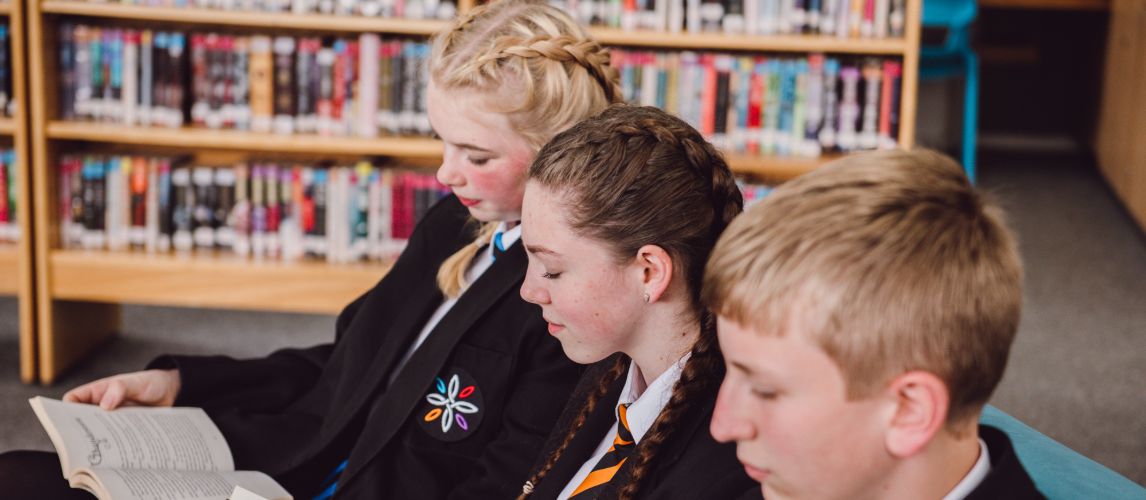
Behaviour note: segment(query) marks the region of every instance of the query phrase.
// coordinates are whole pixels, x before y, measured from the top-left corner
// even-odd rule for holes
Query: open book
[[[64,476],[72,487],[87,490],[102,500],[141,499],[157,500],[194,499],[227,500],[237,487],[255,495],[274,500],[291,499],[290,493],[266,474],[254,471],[235,471],[231,452],[222,434],[201,408],[124,408],[108,411],[93,405],[71,403],[40,397],[28,400],[58,452]]]

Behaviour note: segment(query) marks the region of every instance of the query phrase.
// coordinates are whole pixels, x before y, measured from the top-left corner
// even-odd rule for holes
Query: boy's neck
[[[967,475],[978,460],[981,449],[976,418],[973,425],[959,433],[958,437],[946,430],[941,430],[926,448],[919,453],[901,461],[885,483],[886,490],[878,497],[892,499],[916,499],[920,498],[941,499],[955,488]]]

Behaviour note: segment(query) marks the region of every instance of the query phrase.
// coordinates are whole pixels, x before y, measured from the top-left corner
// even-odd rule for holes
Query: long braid
[[[482,57],[475,59],[472,63],[481,74],[492,75],[503,62],[511,58],[519,58],[523,60],[541,58],[560,63],[575,63],[586,71],[601,87],[609,102],[618,102],[620,93],[617,85],[618,73],[611,65],[611,59],[608,50],[595,40],[563,35],[553,36],[541,34],[526,39],[514,36],[503,36],[494,41],[494,50]]]
[[[707,311],[702,320],[702,331],[692,349],[691,355],[682,370],[680,378],[674,386],[670,399],[636,449],[634,454],[627,459],[632,462],[629,480],[620,491],[618,499],[625,500],[636,498],[649,471],[659,449],[678,427],[678,421],[696,405],[701,395],[709,391],[723,379],[723,358],[716,342],[715,322]]]
[[[609,387],[625,373],[629,363],[629,358],[625,356],[618,356],[613,366],[605,373],[601,377],[596,388],[589,394],[577,415],[572,422],[560,445],[549,455],[544,465],[535,472],[529,479],[517,500],[526,500],[532,492],[532,488],[538,484],[553,467],[576,434],[581,428],[600,400],[608,391]]]

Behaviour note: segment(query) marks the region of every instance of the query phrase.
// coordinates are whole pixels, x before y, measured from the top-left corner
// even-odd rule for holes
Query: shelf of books
[[[32,0],[29,18],[32,147],[35,161],[38,378],[47,383],[117,328],[121,303],[322,313],[334,313],[382,277],[425,209],[446,193],[429,170],[441,156],[442,143],[431,138],[425,107],[427,37],[469,4],[443,1],[319,0],[159,0],[143,5],[113,1]],[[793,178],[850,151],[913,145],[920,0],[685,0],[651,3],[644,12],[625,2],[584,2],[566,7],[613,51],[626,101],[661,107],[686,119],[723,150],[731,167],[743,176],[746,199],[755,200],[767,193],[766,184]]]

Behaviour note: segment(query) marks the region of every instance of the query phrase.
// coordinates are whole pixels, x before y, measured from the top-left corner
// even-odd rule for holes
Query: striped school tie
[[[613,445],[599,461],[587,477],[573,492],[569,498],[579,500],[590,500],[596,498],[624,463],[635,447],[635,443],[627,422],[626,412],[629,405],[623,404],[617,407],[618,422],[617,433]]]

